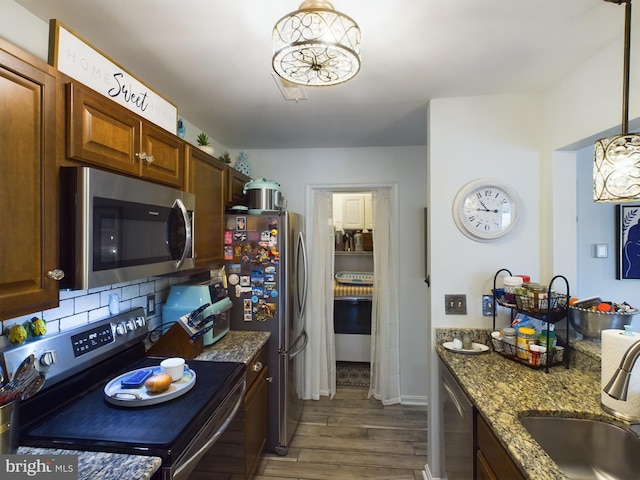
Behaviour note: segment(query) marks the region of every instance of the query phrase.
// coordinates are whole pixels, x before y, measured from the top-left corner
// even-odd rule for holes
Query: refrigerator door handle
[[[302,352],[303,352],[307,345],[308,341],[308,336],[306,332],[307,331],[303,331],[299,338],[302,338],[302,345],[294,350],[291,351],[288,355],[289,359],[293,359],[294,358]],[[298,341],[295,343],[299,343],[299,340]]]
[[[297,295],[299,304],[298,305],[298,318],[300,318],[304,315],[306,303],[308,282],[307,281],[307,256],[303,233],[299,232],[298,236],[297,259],[297,266],[301,260],[303,266],[302,279],[298,278],[296,284]],[[300,287],[300,283],[302,280],[302,290]],[[302,294],[302,298],[300,298],[300,294]]]

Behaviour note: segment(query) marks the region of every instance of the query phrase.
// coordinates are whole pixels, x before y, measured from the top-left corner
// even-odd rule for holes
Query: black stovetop
[[[241,363],[230,363],[187,360],[188,367],[196,373],[196,384],[190,391],[181,396],[160,404],[137,407],[124,407],[111,404],[104,399],[103,389],[105,384],[117,375],[110,376],[66,405],[37,421],[30,424],[26,430],[21,430],[20,444],[27,446],[102,451],[133,454],[156,455],[168,461],[184,449],[203,424],[213,413],[243,376],[245,366]],[[160,364],[161,358],[144,358],[130,365],[127,371]],[[29,415],[29,410],[21,408],[21,416]]]

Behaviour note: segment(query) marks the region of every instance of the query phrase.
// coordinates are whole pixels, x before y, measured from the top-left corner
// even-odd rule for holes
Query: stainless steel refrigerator
[[[307,289],[307,263],[303,229],[303,219],[301,215],[286,211],[251,214],[247,212],[227,214],[225,222],[225,261],[229,296],[233,303],[230,313],[232,330],[267,331],[271,333],[268,345],[270,383],[268,389],[268,432],[265,450],[282,455],[287,454],[291,439],[299,422],[302,411],[304,378],[304,351],[308,340],[304,322],[304,311]]]

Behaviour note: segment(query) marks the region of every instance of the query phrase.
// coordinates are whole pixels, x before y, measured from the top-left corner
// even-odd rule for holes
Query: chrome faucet
[[[640,355],[640,340],[638,340],[629,347],[623,356],[619,366],[616,371],[603,390],[606,393],[611,397],[618,400],[626,401],[627,397],[630,375],[633,368]]]

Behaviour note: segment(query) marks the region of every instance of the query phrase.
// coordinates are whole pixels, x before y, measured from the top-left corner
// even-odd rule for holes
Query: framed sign
[[[178,115],[177,107],[166,100],[138,80],[123,68],[113,62],[93,46],[83,40],[72,31],[56,19],[51,19],[50,27],[49,63],[60,71],[153,123],[176,135]]]
[[[618,205],[616,215],[617,219],[618,253],[617,279],[640,279],[640,205],[636,204],[630,205]]]

